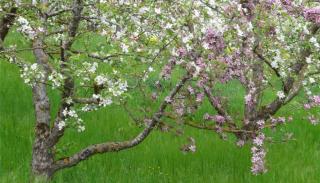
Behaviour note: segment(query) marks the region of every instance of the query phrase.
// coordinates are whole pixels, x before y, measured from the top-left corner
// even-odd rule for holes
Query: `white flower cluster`
[[[106,76],[104,75],[99,75],[97,76],[96,76],[94,80],[97,85],[103,85],[109,81],[111,80]]]
[[[18,31],[19,31],[26,35],[28,38],[33,39],[35,38],[36,34],[36,33],[30,25],[28,20],[20,16],[17,18],[17,22],[18,22],[20,26],[18,27]]]
[[[63,82],[63,80],[64,78],[62,74],[55,71],[54,71],[48,76],[48,80],[52,82],[52,86],[53,88],[57,88],[61,86]]]
[[[87,104],[85,106],[81,108],[81,111],[86,112],[97,110],[99,108],[95,105]]]
[[[38,64],[35,63],[30,65],[25,65],[21,72],[22,72],[21,77],[23,78],[25,83],[31,86],[34,86],[35,83],[38,82],[42,81],[44,77],[44,73],[41,70]]]
[[[72,121],[68,119],[72,119],[71,118],[75,120],[73,124],[71,123],[72,125],[76,127],[78,132],[83,132],[85,129],[85,127],[83,123],[83,120],[80,118],[79,117],[77,113],[74,109],[69,109],[65,108],[62,113],[65,118],[64,122],[63,120],[58,123],[58,127],[60,131],[61,130],[65,128],[66,124],[67,121],[71,122]]]
[[[278,91],[277,94],[278,98],[281,99],[281,100],[286,98],[286,96],[283,91]]]
[[[97,85],[105,86],[112,95],[116,97],[121,95],[122,94],[126,91],[128,86],[127,81],[124,81],[120,79],[114,82],[113,80],[108,78],[108,76],[104,75],[99,75],[95,77],[94,81],[95,81]]]
[[[85,83],[90,81],[91,80],[91,76],[96,73],[98,67],[98,63],[96,62],[91,63],[87,62],[83,62],[85,63],[82,63],[82,67],[80,69],[78,68],[73,68],[75,69],[75,73],[77,77],[81,79],[80,84],[81,85],[85,85]]]
[[[109,91],[113,93],[114,96],[118,96],[123,94],[123,93],[127,91],[128,86],[127,81],[124,81],[120,80],[113,84],[114,87],[113,88],[109,88]]]
[[[109,97],[102,97],[101,95],[97,94],[93,94],[92,98],[93,97],[95,99],[99,100],[99,106],[103,106],[104,107],[112,104],[112,102],[113,102],[111,97],[107,96]],[[85,107],[84,112],[86,109]]]
[[[320,49],[320,45],[315,37],[312,37],[310,40],[310,44],[311,42],[318,51]]]

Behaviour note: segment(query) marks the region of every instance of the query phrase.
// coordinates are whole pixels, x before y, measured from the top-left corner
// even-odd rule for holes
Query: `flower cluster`
[[[19,26],[18,31],[19,31],[27,36],[28,38],[33,39],[35,38],[36,34],[36,33],[32,27],[30,25],[28,20],[23,17],[19,16],[17,20],[17,21],[19,24]]]
[[[55,88],[61,87],[62,83],[63,83],[64,77],[61,73],[54,71],[53,72],[52,71],[48,77],[48,80],[52,82],[52,86],[53,90]]]
[[[83,132],[85,129],[85,127],[83,123],[83,120],[80,118],[75,110],[71,108],[70,109],[66,108],[62,111],[62,114],[64,118],[64,120],[59,121],[58,126],[59,130],[63,130],[67,125],[69,125],[76,128],[78,132]]]
[[[304,10],[304,15],[306,19],[310,21],[315,23],[320,24],[320,7],[314,7],[312,8],[308,8]]]
[[[212,51],[216,53],[214,54],[219,54],[224,50],[225,46],[224,40],[222,36],[217,32],[211,28],[209,28],[208,30],[207,28],[206,34],[205,32],[203,47]]]
[[[38,64],[35,63],[30,65],[25,65],[21,71],[22,72],[21,76],[26,84],[31,85],[29,86],[34,86],[35,83],[43,81],[45,76],[43,72]]]
[[[308,115],[309,113],[308,120],[309,120],[311,124],[316,125],[320,122],[320,114],[319,110],[317,108],[319,108],[320,106],[320,95],[313,95],[315,96],[310,96],[309,98],[309,102],[305,104],[304,105],[304,109],[308,110]],[[317,109],[315,112],[311,113],[312,109],[316,109]]]
[[[265,139],[265,135],[262,132],[253,139],[253,146],[251,149],[252,156],[251,161],[252,163],[251,170],[254,175],[257,175],[261,173],[265,173],[267,170],[265,166],[265,159],[266,153],[263,147],[263,144]]]
[[[165,79],[169,79],[171,75],[172,71],[172,70],[176,64],[176,60],[175,59],[171,59],[170,62],[165,65],[162,70],[160,76],[161,74],[161,77]]]

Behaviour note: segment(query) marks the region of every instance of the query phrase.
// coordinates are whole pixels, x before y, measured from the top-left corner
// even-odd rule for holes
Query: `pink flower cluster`
[[[211,28],[210,28],[208,29],[207,30],[205,34],[204,41],[204,42],[206,45],[206,47],[217,54],[218,54],[222,53],[225,47],[225,45],[223,37],[218,33]]]
[[[317,106],[320,106],[320,95],[315,95],[317,96],[310,97],[310,102],[305,104],[304,103],[304,108],[306,109],[310,109]]]
[[[216,115],[212,116],[207,113],[203,116],[204,120],[210,121],[208,120],[212,120],[221,125],[222,124],[226,121],[225,117],[220,115]]]
[[[175,59],[171,59],[168,64],[165,65],[161,72],[161,76],[165,79],[169,79],[171,75],[173,67],[176,65],[176,61]]]
[[[247,67],[246,63],[241,61],[241,52],[239,51],[235,51],[232,56],[228,56],[224,58],[225,63],[227,64],[227,68],[224,74],[220,79],[220,80],[222,83],[226,83],[231,80],[233,79],[237,79],[242,83],[246,83],[245,70],[246,72]]]
[[[187,50],[185,48],[181,47],[177,50],[177,52],[179,57],[183,57],[187,55]]]
[[[202,102],[204,98],[204,93],[200,92],[202,93],[198,93],[196,96],[196,102]]]
[[[316,105],[320,105],[320,95],[316,96],[313,96],[313,101]]]
[[[263,147],[263,143],[265,139],[265,135],[262,133],[260,133],[253,141],[254,146],[251,148],[252,156],[251,161],[252,163],[251,170],[254,175],[257,175],[261,173],[265,173],[267,170],[265,166],[265,159],[266,153]]]
[[[286,118],[285,117],[281,117],[273,118],[272,116],[271,121],[272,124],[277,124],[278,123],[282,124],[286,122]]]
[[[313,22],[317,24],[320,24],[320,6],[316,7],[307,9],[304,10],[304,17],[309,21]]]
[[[309,120],[312,125],[316,125],[320,122],[319,121],[314,115],[312,115],[308,117]]]

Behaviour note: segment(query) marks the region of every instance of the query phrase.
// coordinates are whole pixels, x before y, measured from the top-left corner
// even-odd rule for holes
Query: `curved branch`
[[[76,165],[82,161],[87,159],[92,156],[96,154],[100,154],[108,152],[116,152],[130,148],[135,146],[143,142],[153,129],[158,123],[163,115],[165,110],[169,104],[167,101],[173,100],[176,95],[185,84],[191,77],[189,73],[183,77],[177,85],[173,89],[168,96],[169,100],[164,99],[160,106],[158,110],[153,116],[150,123],[145,127],[143,131],[138,134],[137,136],[130,140],[119,142],[108,142],[99,144],[91,145],[87,147],[70,157],[67,157],[56,161],[53,167],[53,171],[56,171],[65,168],[71,167]]]

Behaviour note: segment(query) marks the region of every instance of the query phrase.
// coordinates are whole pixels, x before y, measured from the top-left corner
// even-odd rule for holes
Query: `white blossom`
[[[279,68],[278,62],[277,61],[273,61],[272,63],[271,61],[271,67],[276,69]]]
[[[161,8],[155,8],[155,13],[157,14],[161,14]]]
[[[65,121],[60,121],[58,124],[58,129],[61,130],[65,127],[66,124]]]
[[[123,43],[122,42],[121,47],[123,52],[128,53],[129,52],[128,48],[130,47],[125,44]]]
[[[284,99],[286,97],[283,91],[279,91],[278,90],[277,95],[279,99]]]
[[[85,126],[81,125],[79,126],[78,127],[78,132],[82,132],[85,131]]]

